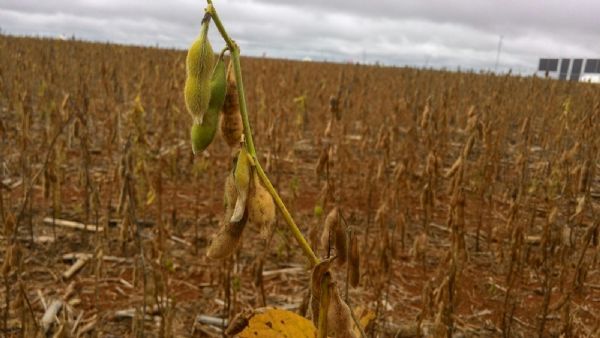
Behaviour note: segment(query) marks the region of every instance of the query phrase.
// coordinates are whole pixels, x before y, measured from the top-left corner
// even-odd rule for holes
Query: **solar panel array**
[[[557,75],[559,79],[564,80],[578,81],[583,73],[592,74],[600,74],[600,59],[570,59],[566,58],[560,59],[554,58],[540,58],[539,60],[538,71],[547,73],[552,72],[558,72]]]
[[[584,71],[586,73],[600,73],[600,59],[587,59]]]
[[[560,66],[559,79],[564,80],[566,80],[571,59],[561,59]]]
[[[578,81],[582,70],[583,60],[584,59],[574,59],[573,62],[570,76],[570,80],[573,81]]]
[[[549,59],[543,58],[539,60],[539,65],[538,70],[541,71],[557,71],[558,67],[558,59]]]

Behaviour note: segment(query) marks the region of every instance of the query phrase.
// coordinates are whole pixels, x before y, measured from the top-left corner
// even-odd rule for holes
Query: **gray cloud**
[[[362,0],[306,0],[301,2],[289,0],[218,0],[216,6],[231,35],[239,41],[243,54],[258,55],[263,54],[278,57],[325,59],[337,61],[380,61],[387,64],[463,68],[489,69],[494,66],[499,35],[504,37],[500,63],[501,69],[513,68],[522,72],[534,71],[539,56],[600,57],[600,45],[596,34],[600,31],[600,2],[588,0],[568,2],[553,0],[503,1],[460,0],[451,2],[443,0],[366,1]],[[196,36],[204,9],[197,0],[146,1],[96,0],[66,1],[3,0],[0,4],[0,27],[9,34],[72,35],[85,39],[133,44],[159,45],[168,47],[185,48]],[[218,37],[214,28],[210,34],[216,46]]]

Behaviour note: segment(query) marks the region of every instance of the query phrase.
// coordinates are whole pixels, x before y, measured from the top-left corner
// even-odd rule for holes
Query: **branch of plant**
[[[330,297],[329,296],[329,287],[330,277],[327,272],[323,277],[320,285],[321,289],[319,308],[318,326],[318,330],[317,337],[320,338],[327,338],[327,314],[329,306]]]
[[[254,161],[257,172],[261,180],[273,198],[283,217],[290,229],[294,237],[300,246],[304,254],[313,266],[317,264],[319,260],[312,250],[302,233],[294,221],[291,215],[259,163],[253,139],[247,109],[245,95],[242,78],[242,73],[240,61],[239,47],[228,35],[213,5],[211,0],[207,0],[208,6],[206,10],[212,18],[219,32],[230,50],[231,62],[233,62],[235,79],[238,90],[238,96],[240,111],[242,118],[245,142],[248,151]]]

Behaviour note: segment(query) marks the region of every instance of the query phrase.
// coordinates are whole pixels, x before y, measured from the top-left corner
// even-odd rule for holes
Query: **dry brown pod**
[[[331,236],[334,232],[336,227],[339,222],[338,208],[336,206],[328,213],[326,217],[323,231],[321,235],[321,239],[320,244],[322,249],[327,252],[330,247],[331,242]]]
[[[238,222],[235,223],[224,220],[218,233],[213,238],[209,247],[208,247],[206,255],[212,259],[220,259],[225,258],[233,254],[241,242],[243,230],[244,230],[247,220],[247,213],[245,213],[243,218]]]
[[[312,294],[318,297],[320,296],[321,288],[321,283],[325,275],[329,273],[329,269],[331,265],[336,258],[335,256],[330,258],[323,260],[316,264],[311,274],[311,290]]]
[[[311,307],[312,319],[315,325],[318,325],[319,310],[320,306],[321,288],[321,284],[323,279],[326,275],[330,275],[329,270],[332,263],[337,257],[331,257],[320,262],[314,267],[311,276],[311,285],[310,283],[311,291]]]
[[[218,259],[227,257],[232,254],[240,243],[242,233],[244,229],[247,219],[247,217],[243,217],[239,222],[230,222],[237,199],[237,191],[235,185],[234,173],[229,173],[226,179],[224,191],[224,201],[225,213],[218,232],[213,238],[209,247],[207,250],[207,257],[214,259]]]
[[[253,169],[252,174],[252,181],[250,185],[250,191],[247,203],[248,222],[259,227],[261,236],[264,238],[268,238],[272,231],[275,220],[276,213],[275,204],[273,198],[266,188],[263,185],[258,174]]]
[[[335,282],[330,284],[329,295],[330,296],[327,317],[327,323],[328,335],[337,338],[354,338],[356,337],[352,329],[353,322],[349,306],[343,301],[339,293],[339,291]]]
[[[329,161],[329,147],[327,146],[322,149],[316,166],[315,167],[315,173],[319,176],[323,175],[327,164]]]
[[[338,261],[338,265],[343,265],[347,259],[347,238],[345,228],[340,220],[339,209],[336,207],[330,211],[325,220],[325,224],[321,238],[321,246],[322,250],[328,253],[332,244],[335,248]]]
[[[347,252],[348,245],[346,229],[342,222],[338,221],[338,225],[335,230],[335,240],[336,252],[338,257],[337,262],[339,266],[343,265],[347,261],[347,257],[348,251]]]
[[[241,141],[243,130],[243,125],[239,105],[238,92],[234,74],[233,63],[229,62],[227,73],[227,90],[223,107],[222,112],[221,130],[223,137],[228,145],[231,147],[235,147],[239,145]]]

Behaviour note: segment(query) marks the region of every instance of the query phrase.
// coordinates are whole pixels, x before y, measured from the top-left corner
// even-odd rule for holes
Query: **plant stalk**
[[[329,286],[330,276],[327,274],[325,274],[321,282],[321,291],[319,307],[318,327],[317,338],[327,338],[327,317],[330,299],[329,294]]]

